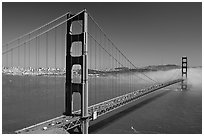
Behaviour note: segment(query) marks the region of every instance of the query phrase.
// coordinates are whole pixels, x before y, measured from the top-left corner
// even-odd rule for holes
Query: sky
[[[69,11],[76,13],[86,8],[87,10],[94,18],[114,43],[130,60],[134,65],[139,66],[166,64],[181,64],[181,56],[188,56],[188,65],[193,66],[202,66],[202,2],[192,3],[157,3],[159,2],[151,3],[140,3],[136,2],[132,3],[128,2],[110,3],[103,3],[99,2],[95,3],[88,2],[84,3],[80,2],[74,3],[67,2],[67,3],[58,2],[54,3],[24,3],[20,2],[16,3],[8,2],[3,2],[2,7],[2,40],[3,44],[36,28],[64,14]]]

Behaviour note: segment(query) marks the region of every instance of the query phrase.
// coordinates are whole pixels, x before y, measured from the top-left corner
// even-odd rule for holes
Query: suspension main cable
[[[22,43],[15,47],[11,48],[6,51],[2,52],[2,54],[4,54],[8,52],[12,49],[14,49],[23,45],[23,44],[33,40],[34,39],[52,30],[53,29],[54,29],[60,26],[70,20],[82,13],[84,10],[82,11],[67,19],[56,25],[45,31],[30,39]]]
[[[88,35],[90,35],[93,40],[94,38],[94,41],[98,43],[99,47],[100,45],[111,57],[117,61],[115,62],[117,62],[121,65],[124,67],[120,62],[118,62],[118,60],[113,57],[106,49],[103,48],[105,47],[102,47],[102,45],[95,39],[97,38],[95,38],[88,32],[87,31]],[[108,39],[115,49],[118,50],[130,64],[136,68],[124,55],[124,54],[121,53],[123,52],[120,52],[120,50],[115,46],[114,45],[113,41],[112,43],[111,41],[105,34],[102,30],[101,32],[103,32],[104,36]],[[151,80],[152,80],[157,83],[157,82],[150,78],[144,74],[145,76]],[[144,80],[145,81],[149,81],[147,80],[146,80],[138,76],[135,77],[137,77]],[[78,23],[82,26],[82,25],[79,21]]]
[[[121,66],[126,67],[122,64],[113,56],[99,43],[89,32],[88,35],[90,35],[90,36],[102,49],[103,47],[103,51],[104,49],[109,55],[110,56],[118,63],[119,63]],[[145,81],[149,81],[142,78],[137,76],[139,78]]]
[[[98,44],[98,45],[102,47],[115,61],[116,59],[116,63],[117,62],[124,67],[124,65],[123,65],[114,57],[105,49],[104,48],[92,35],[88,32],[88,35],[90,35],[92,39],[93,38]],[[146,81],[148,81],[142,78],[137,76],[137,77]],[[149,78],[149,77],[145,75],[145,76]],[[127,60],[126,57],[125,59]],[[156,82],[155,80],[154,82]],[[129,61],[128,60],[128,62],[129,62]],[[132,65],[132,64],[131,63],[131,65]],[[140,72],[140,74],[141,74],[141,73]],[[150,79],[151,79],[151,78],[150,77]]]
[[[90,14],[90,12],[88,15],[93,21],[101,31],[102,32],[103,32],[105,36],[112,44],[123,56],[133,67],[137,69],[137,67],[124,55],[117,47],[113,42],[111,39],[110,41],[110,39],[107,35],[95,20]],[[145,74],[143,73],[141,73],[149,79],[156,83],[159,83]]]
[[[53,23],[62,18],[71,12],[68,12],[64,14],[49,22],[31,31],[25,34],[10,41],[3,45],[3,47],[7,45],[7,44],[11,44],[11,43],[15,42],[15,41],[27,36],[28,35],[29,35],[43,28],[44,27],[45,27]]]

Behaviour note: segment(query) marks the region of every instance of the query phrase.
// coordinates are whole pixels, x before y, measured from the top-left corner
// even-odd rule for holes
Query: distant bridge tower
[[[88,16],[86,10],[85,10],[77,15],[73,15],[69,14],[67,15],[67,19],[70,19],[67,21],[67,25],[66,46],[66,74],[65,95],[65,110],[64,115],[69,116],[80,116],[81,118],[81,127],[82,128],[78,127],[78,133],[80,133],[87,134],[88,132],[89,119],[88,118],[88,61],[88,50],[88,35],[87,30]],[[73,93],[79,93],[81,96],[81,114],[79,115],[73,115]],[[72,71],[73,65],[80,65],[81,67],[81,82],[79,83],[73,83],[72,80]],[[73,45],[74,42],[81,42],[82,47],[81,48],[82,51],[81,56],[72,56],[71,53],[71,49]],[[79,21],[81,20],[82,22],[82,32],[79,34],[72,34],[72,23],[75,21]],[[70,133],[75,133],[75,131],[71,129]]]
[[[181,68],[182,72],[182,79],[183,77],[184,81],[182,81],[181,85],[181,89],[184,90],[188,89],[187,88],[187,66],[188,68],[187,63],[187,58],[188,57],[184,56],[182,58],[182,70]]]

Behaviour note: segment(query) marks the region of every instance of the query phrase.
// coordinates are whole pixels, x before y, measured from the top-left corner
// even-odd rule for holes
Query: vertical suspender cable
[[[60,31],[61,36],[60,34],[61,39],[60,37],[61,45],[61,70],[63,70],[63,65],[64,61],[63,63],[64,58],[63,60],[64,56],[63,52],[64,52],[63,46],[64,46],[63,42],[64,40],[62,34],[63,36],[63,24],[61,27],[61,33]]]
[[[95,73],[94,71],[95,75],[94,73],[95,86],[94,93],[95,91],[95,98],[94,96],[95,103],[99,102],[95,100],[97,100],[96,97],[97,96],[96,93],[97,93],[96,88],[97,90],[96,85],[96,71],[97,73],[96,68],[96,57],[97,59],[96,53],[97,55],[96,51],[98,51],[96,49],[97,45],[96,47],[97,42],[95,40],[95,62],[94,66],[95,68],[94,69]],[[94,24],[94,32],[96,36],[96,29],[95,31],[96,28]]]
[[[11,51],[11,67],[13,67],[13,48]]]
[[[116,91],[118,92],[117,96],[121,94],[120,93],[118,90],[118,72],[116,68],[119,68],[118,67],[118,62],[116,60],[116,67],[115,66],[116,74]],[[117,51],[116,49],[116,58],[118,61],[118,56]]]
[[[56,93],[57,95],[56,90],[56,78],[57,70],[56,65],[57,53],[56,49],[57,50],[56,46],[57,42],[57,32],[55,27],[54,32],[54,48],[55,46],[54,51],[54,66],[55,70],[54,75],[54,83],[55,87],[54,94],[54,102],[55,116],[56,114]]]
[[[101,78],[101,49],[100,46],[98,52],[99,60],[98,58],[99,63],[98,72],[99,70],[99,75],[98,79],[99,81],[99,85],[103,84],[102,83]],[[99,91],[101,96],[99,97],[104,97],[104,91],[101,91],[101,87],[99,87]],[[101,44],[100,37],[100,30],[98,36],[99,44]],[[106,98],[105,97],[105,99],[106,99]]]
[[[28,43],[28,66],[30,70],[30,40]],[[29,41],[30,39],[30,33],[29,35]]]
[[[26,46],[25,42],[23,47],[24,51],[23,55],[24,53],[23,58],[24,56],[23,60],[24,58],[23,69],[26,70]],[[25,78],[27,77],[23,76],[23,84],[22,82],[23,86],[23,90],[24,94],[23,93],[24,97],[23,99],[26,100],[24,99],[26,96],[26,91],[25,87],[26,83],[26,79]],[[27,106],[27,102],[25,102],[24,105],[24,114],[26,117]],[[25,118],[26,123],[27,121],[27,119]],[[24,73],[23,72],[23,74],[24,74]]]
[[[120,94],[124,93],[121,91],[121,69],[119,69],[119,88]],[[119,56],[119,62],[121,62],[120,57],[120,53]],[[119,68],[122,67],[119,63]]]
[[[37,62],[38,68],[38,75],[40,75],[40,70],[39,72],[40,68],[40,37],[38,37],[38,44],[37,42],[38,46],[38,52],[37,50],[38,55],[38,62],[37,60],[38,64]],[[38,89],[40,89],[40,78],[39,77],[37,78],[38,84]]]
[[[24,45],[24,69],[26,69],[26,42]]]
[[[28,70],[30,73],[31,68],[30,70],[30,41],[28,43]],[[28,77],[28,88],[29,90],[27,91],[31,90],[30,83],[30,77]],[[30,111],[30,106],[31,104],[28,100],[28,111]],[[30,33],[28,37],[29,39],[30,40]]]
[[[9,67],[8,60],[8,52],[6,55],[6,67]],[[8,50],[8,44],[6,44],[6,50]]]
[[[18,47],[18,66],[20,66],[20,47]],[[20,39],[18,39],[18,46],[20,43]]]
[[[113,94],[112,97],[115,97],[115,92],[113,86],[114,86],[113,82],[114,84],[113,80],[114,82],[114,77],[113,72],[110,73],[112,73],[111,76],[111,89]],[[113,70],[114,62],[113,61],[113,57],[111,57],[111,71]],[[111,50],[111,54],[113,54],[113,47],[111,46],[112,47]]]
[[[46,78],[46,90],[45,93],[46,91],[45,95],[48,96],[49,92],[48,91],[48,76],[49,78],[48,73],[48,69],[49,71],[48,66],[48,31],[46,34],[46,50],[45,48],[46,54],[45,53],[46,57],[46,75],[47,73]],[[46,107],[48,107],[48,97],[46,100]]]

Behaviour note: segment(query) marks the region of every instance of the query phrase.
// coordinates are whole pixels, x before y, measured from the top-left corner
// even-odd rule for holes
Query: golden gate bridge
[[[185,81],[187,77],[187,57],[182,57],[181,77],[178,72],[173,74],[166,82],[160,82],[150,76],[143,71],[140,71],[117,47],[111,39],[107,35],[91,15],[85,10],[83,10],[75,15],[69,12],[36,29],[13,40],[3,45],[2,52],[3,74],[12,75],[17,75],[26,78],[26,76],[44,77],[46,78],[53,77],[55,92],[53,101],[56,102],[52,108],[56,108],[57,83],[57,78],[61,76],[65,77],[65,85],[61,87],[64,91],[64,111],[60,116],[15,131],[17,133],[45,133],[54,128],[62,128],[71,133],[88,133],[89,122],[95,120],[99,117],[128,104],[148,95],[160,89],[177,83],[181,83],[181,89],[188,89]],[[49,90],[49,84],[47,81],[45,90]],[[22,84],[26,84],[26,82],[30,82],[25,79]],[[31,90],[31,85],[25,89]],[[40,87],[40,82],[36,85]],[[139,81],[140,86],[136,85]]]

